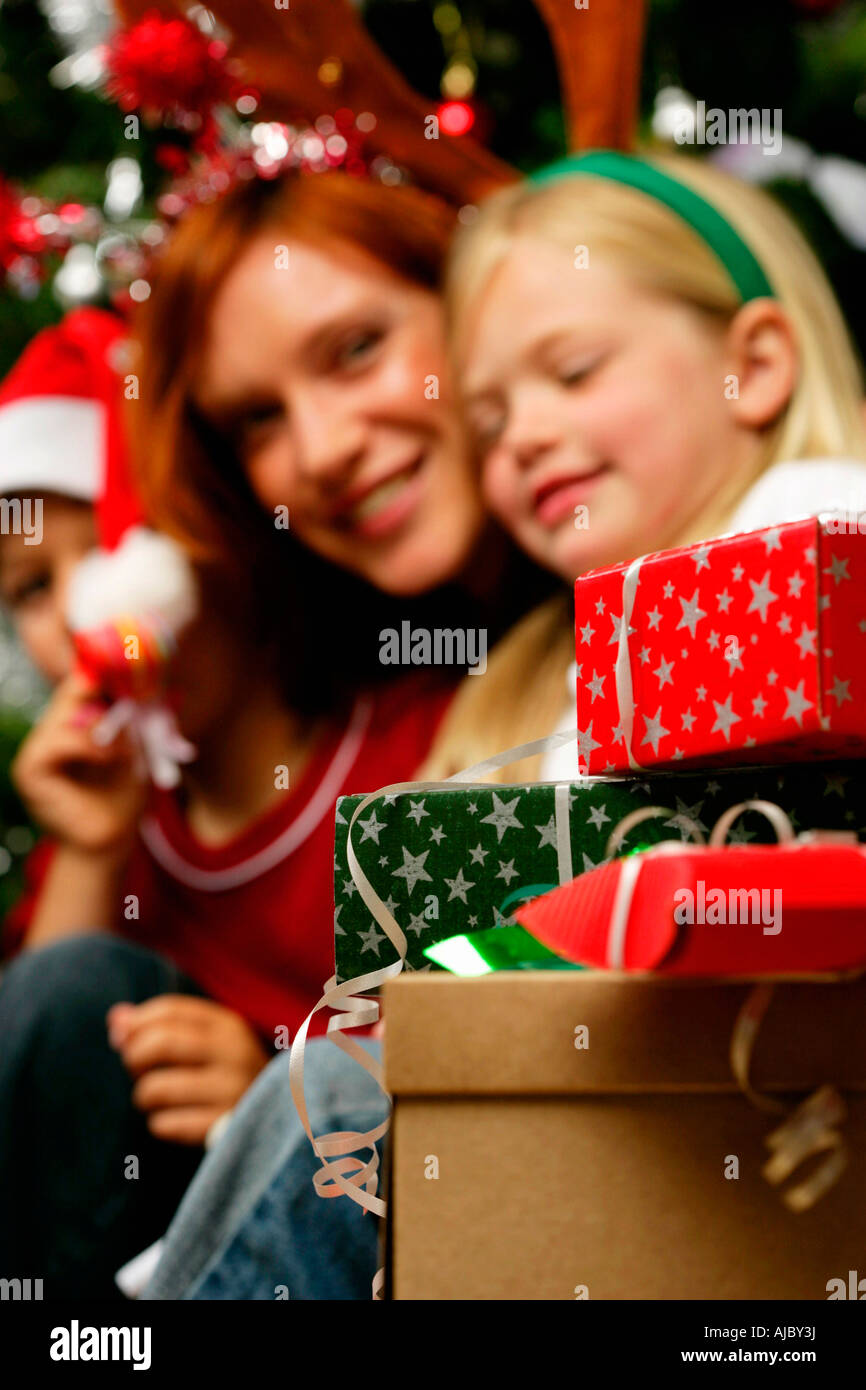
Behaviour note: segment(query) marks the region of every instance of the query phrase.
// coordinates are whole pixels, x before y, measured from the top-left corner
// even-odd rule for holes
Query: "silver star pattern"
[[[587,687],[591,693],[591,703],[594,703],[596,698],[603,696],[603,685],[607,674],[599,675],[593,667],[593,675],[591,680],[587,683]]]
[[[425,871],[424,865],[430,851],[426,850],[414,857],[404,845],[402,849],[404,865],[393,872],[392,877],[405,879],[410,896],[418,882],[424,881],[433,882],[431,875]]]
[[[460,868],[455,878],[451,879],[445,878],[444,880],[450,889],[448,902],[456,898],[466,904],[467,900],[466,894],[468,890],[476,886],[474,882],[470,882],[464,878],[462,868]]]
[[[839,707],[846,701],[853,702],[852,697],[849,692],[850,680],[843,680],[836,676],[833,681],[833,684],[828,695],[837,701],[837,707]]]
[[[769,579],[770,573],[768,569],[758,584],[750,578],[748,582],[752,590],[752,598],[747,610],[747,614],[758,612],[762,622],[766,623],[768,607],[772,603],[778,600],[778,596],[769,587]]]
[[[765,554],[769,555],[774,550],[781,550],[780,528],[775,527],[768,530],[762,538],[766,548]]]
[[[361,837],[361,843],[368,839],[373,839],[378,846],[379,840],[378,838],[381,831],[386,828],[386,821],[379,822],[374,808],[367,820],[359,819],[359,824],[363,829],[363,834]]]
[[[522,828],[522,824],[517,818],[515,811],[520,799],[519,794],[507,803],[495,793],[492,793],[493,811],[487,816],[482,818],[481,824],[492,824],[496,828],[498,843],[502,840],[503,836],[508,828]],[[580,752],[579,740],[578,747]]]
[[[646,726],[646,732],[640,744],[651,743],[654,755],[658,756],[660,740],[671,732],[661,725],[661,705],[655,715],[651,718],[646,715],[642,715]]]
[[[536,825],[535,828],[539,833],[540,837],[538,848],[549,845],[556,847],[556,828],[554,816],[552,814],[549,820],[545,825]]]
[[[377,956],[379,953],[379,944],[387,938],[379,931],[375,923],[372,923],[370,927],[366,932],[362,931],[358,933],[358,938],[361,943],[361,951],[375,950]]]
[[[712,700],[716,713],[716,720],[712,727],[711,732],[721,731],[724,735],[726,742],[730,743],[730,732],[734,723],[740,722],[741,717],[732,710],[732,693],[730,693],[725,702],[721,703]]]
[[[801,590],[806,581],[797,570],[793,575],[788,578],[788,597],[799,598]]]
[[[815,644],[817,636],[817,630],[809,629],[805,622],[802,625],[800,634],[795,640],[795,645],[799,648],[801,659],[807,656],[816,654],[816,649]]]
[[[801,680],[795,690],[784,687],[788,702],[783,715],[784,719],[792,718],[802,730],[803,716],[807,710],[813,708],[813,703],[805,697],[804,688],[805,681]]]
[[[669,662],[662,656],[660,656],[660,666],[654,670],[653,674],[659,679],[659,690],[667,683],[673,684],[671,673],[675,662]]]
[[[577,748],[578,758],[582,760],[588,765],[591,754],[601,746],[601,743],[595,740],[592,735],[593,720],[589,724],[585,731],[577,730]]]
[[[843,580],[850,580],[851,576],[848,572],[848,566],[850,557],[841,558],[831,554],[829,567],[824,569],[821,573],[831,576],[836,587]]]
[[[413,931],[419,936],[422,931],[428,929],[429,925],[423,915],[412,913],[405,929],[408,931]]]
[[[682,614],[676,629],[687,628],[692,638],[696,637],[696,624],[707,615],[698,605],[699,591],[696,586],[691,598],[687,600],[680,596],[679,601],[682,608]]]

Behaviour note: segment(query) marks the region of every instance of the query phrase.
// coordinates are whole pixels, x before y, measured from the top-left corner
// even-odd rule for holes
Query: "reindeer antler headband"
[[[351,0],[292,0],[285,10],[270,0],[211,0],[209,10],[227,33],[227,70],[211,72],[211,108],[218,99],[212,93],[234,72],[256,92],[255,107],[264,122],[308,121],[315,124],[312,133],[282,130],[291,138],[274,138],[284,153],[256,168],[249,153],[233,172],[275,174],[284,167],[364,169],[360,150],[378,152],[377,162],[399,178],[401,168],[418,184],[458,205],[478,200],[519,175],[469,135],[453,137],[440,130],[431,140],[429,100],[418,95],[373,41]],[[662,203],[696,231],[726,266],[743,300],[773,293],[770,283],[751,249],[720,212],[688,186],[642,158],[625,153],[634,145],[645,0],[596,0],[582,9],[566,0],[534,0],[549,30],[558,66],[571,155],[533,176],[543,182],[576,175],[590,175],[630,186]],[[190,31],[182,0],[114,0],[125,22],[144,26],[149,18],[180,21]],[[233,165],[213,139],[214,119],[205,102],[205,130],[223,165],[211,173],[206,191],[209,197],[230,181]],[[171,88],[174,55],[161,53],[156,87]],[[185,207],[183,196],[171,195],[160,203],[165,215],[175,215]],[[326,152],[311,160],[304,155],[308,144]],[[325,122],[332,127],[331,138],[318,138]],[[328,157],[329,145],[343,151],[335,160]],[[207,69],[206,52],[197,57]]]
[[[515,176],[515,171],[470,137],[427,139],[428,101],[416,94],[371,38],[351,0],[292,0],[290,9],[277,9],[271,0],[212,0],[211,9],[232,35],[230,50],[260,91],[262,114],[280,119],[303,113],[309,120],[324,112],[373,107],[377,122],[366,142],[407,169],[415,181],[461,203],[478,199]],[[632,187],[660,202],[691,226],[725,265],[743,301],[774,293],[766,274],[746,242],[716,208],[692,189],[644,159],[630,155],[635,137],[645,11],[644,0],[597,0],[583,8],[562,0],[534,0],[548,28],[557,61],[571,156],[535,174],[535,182],[547,182],[576,175],[591,175]],[[148,10],[152,0],[118,0],[120,10],[132,19]]]
[[[407,169],[415,181],[459,203],[478,199],[517,176],[514,170],[469,136],[427,138],[430,100],[418,95],[373,41],[351,0],[291,0],[290,8],[277,9],[272,0],[210,0],[209,9],[229,33],[229,52],[259,92],[263,119],[286,120],[302,115],[309,120],[344,109],[373,112],[377,120],[365,143]],[[644,0],[597,0],[582,10],[565,0],[535,0],[551,35],[558,67],[571,149],[584,150],[600,146],[626,150],[633,145],[643,29]],[[117,8],[127,22],[137,21],[155,8],[153,0],[117,0]],[[163,15],[184,13],[183,0],[161,0],[157,7]]]

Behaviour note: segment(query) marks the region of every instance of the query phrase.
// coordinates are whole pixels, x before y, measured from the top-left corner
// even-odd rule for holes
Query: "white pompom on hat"
[[[67,617],[72,631],[85,631],[113,621],[118,615],[149,615],[158,617],[169,632],[176,636],[195,615],[197,606],[197,587],[192,567],[184,551],[173,539],[143,527],[129,528],[114,551],[94,550],[77,565],[71,579],[67,601]]]

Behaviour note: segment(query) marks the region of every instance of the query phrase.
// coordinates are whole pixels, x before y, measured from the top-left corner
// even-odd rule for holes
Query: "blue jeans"
[[[203,1162],[170,1227],[162,1257],[144,1297],[148,1299],[227,1300],[273,1300],[279,1297],[304,1300],[370,1299],[377,1258],[379,1221],[344,1195],[321,1199],[313,1188],[313,1174],[320,1166],[294,1107],[289,1082],[289,1055],[284,1053],[272,1061],[241,1100],[224,1135]],[[386,1118],[388,1102],[370,1075],[325,1038],[311,1040],[305,1052],[305,1091],[312,1132],[367,1131]],[[365,1038],[358,1041],[373,1055],[379,1056],[380,1044]]]

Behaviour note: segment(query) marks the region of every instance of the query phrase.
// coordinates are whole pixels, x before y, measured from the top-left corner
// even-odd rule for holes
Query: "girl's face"
[[[337,241],[318,247],[299,241],[282,242],[273,231],[252,243],[227,278],[214,302],[195,402],[204,417],[229,437],[260,503],[283,521],[288,508],[290,530],[312,550],[388,592],[410,595],[453,579],[466,564],[484,523],[484,512],[447,380],[442,314],[438,296],[399,277],[356,247]]]
[[[725,331],[686,306],[635,287],[624,275],[601,263],[577,269],[569,252],[535,238],[519,237],[485,289],[462,351],[467,415],[482,457],[482,487],[490,508],[528,554],[569,581],[582,572],[677,543],[718,494],[752,466],[752,442],[734,422],[725,397]]]

